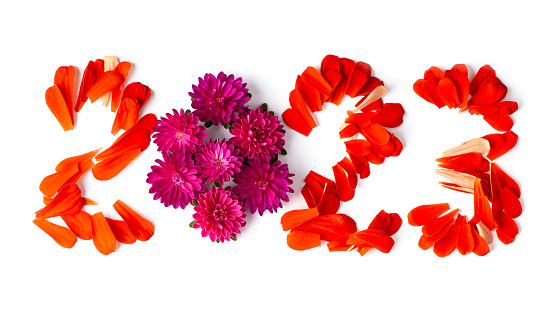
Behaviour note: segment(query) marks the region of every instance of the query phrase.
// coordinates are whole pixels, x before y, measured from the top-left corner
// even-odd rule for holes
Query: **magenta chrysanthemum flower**
[[[232,196],[231,192],[222,188],[212,187],[210,190],[200,196],[198,201],[199,205],[194,207],[195,214],[193,214],[194,221],[193,228],[202,228],[202,237],[208,236],[213,242],[217,240],[221,242],[228,241],[232,238],[235,239],[240,232],[240,228],[245,225],[245,215],[241,204],[236,196]]]
[[[242,156],[246,156],[250,159],[257,155],[262,156],[274,157],[274,154],[279,153],[284,147],[284,133],[281,131],[284,127],[276,116],[274,116],[268,112],[263,112],[261,108],[258,108],[240,116],[237,121],[233,124],[233,128],[229,130],[233,136],[230,140],[241,150]]]
[[[237,194],[240,200],[244,202],[244,206],[254,214],[257,210],[261,216],[267,210],[272,213],[283,206],[281,201],[289,201],[287,193],[293,193],[293,189],[288,186],[294,182],[289,178],[294,175],[289,173],[288,164],[283,164],[279,161],[270,165],[268,157],[257,157],[249,162],[249,166],[245,165],[240,173],[234,177],[234,181],[237,185],[232,190]]]
[[[152,171],[147,176],[147,183],[152,184],[149,193],[154,193],[154,200],[159,199],[167,207],[171,205],[175,208],[181,207],[183,209],[197,196],[201,189],[201,180],[198,176],[199,170],[194,167],[194,162],[190,155],[186,155],[175,152],[170,155],[163,153],[163,160],[158,159],[155,161],[158,165],[151,166]]]
[[[201,179],[206,180],[206,184],[215,181],[221,184],[229,181],[231,176],[239,172],[242,164],[242,158],[238,156],[239,152],[231,142],[226,142],[227,139],[214,141],[212,139],[208,142],[205,142],[205,144],[197,149],[196,159],[197,167],[201,167]]]
[[[185,154],[194,153],[196,146],[202,144],[202,139],[207,137],[204,126],[198,126],[199,119],[191,113],[186,114],[182,108],[179,112],[173,108],[173,115],[169,113],[166,114],[166,118],[162,117],[157,122],[158,126],[153,128],[154,133],[154,143],[158,145],[158,150],[165,153],[169,151],[173,152],[177,152]]]
[[[217,77],[211,74],[205,74],[204,79],[199,78],[199,85],[192,85],[193,92],[189,92],[190,97],[196,100],[192,101],[192,106],[195,110],[193,113],[203,122],[212,121],[214,125],[226,124],[237,119],[237,113],[243,112],[247,107],[243,105],[251,99],[247,96],[248,90],[245,83],[243,83],[241,78],[234,79],[234,75],[227,75],[220,71]]]

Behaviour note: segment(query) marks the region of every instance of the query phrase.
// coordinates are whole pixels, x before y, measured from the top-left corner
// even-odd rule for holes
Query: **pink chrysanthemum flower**
[[[226,142],[226,139],[213,141],[212,139],[202,146],[197,148],[196,160],[197,166],[201,168],[201,179],[206,180],[206,184],[215,181],[221,184],[229,181],[231,176],[239,172],[242,164],[242,158],[238,156],[239,154],[239,150],[235,149],[233,144],[230,142]]]
[[[198,201],[199,205],[194,207],[195,214],[193,214],[194,221],[193,228],[201,228],[203,237],[208,236],[213,242],[217,240],[221,242],[228,241],[235,239],[240,232],[240,228],[245,225],[245,215],[242,207],[242,203],[238,201],[237,197],[232,195],[230,191],[222,188],[213,187],[209,190],[201,195]]]
[[[230,140],[241,150],[243,156],[251,159],[255,156],[266,156],[271,158],[282,150],[285,142],[283,138],[285,134],[281,131],[284,127],[279,120],[279,119],[268,112],[263,112],[261,108],[257,108],[241,115],[235,123],[230,131],[233,136]]]
[[[234,177],[234,181],[237,185],[233,189],[246,208],[253,214],[258,210],[260,216],[267,210],[272,213],[283,206],[281,201],[290,201],[286,193],[293,193],[293,189],[289,186],[294,182],[289,178],[294,175],[289,173],[288,164],[283,164],[279,161],[270,165],[268,157],[257,157],[248,164],[243,166],[241,172]]]
[[[206,128],[202,126],[198,126],[199,119],[191,113],[186,114],[182,108],[179,112],[173,108],[173,115],[169,113],[166,114],[166,118],[162,117],[157,122],[158,126],[153,127],[153,131],[157,133],[153,134],[154,143],[158,145],[158,151],[165,153],[169,151],[173,152],[177,152],[185,154],[194,153],[196,146],[202,144],[202,139],[206,138],[207,136],[205,132]]]
[[[170,205],[177,209],[179,207],[183,209],[195,198],[196,198],[201,190],[201,180],[198,176],[199,170],[194,166],[194,162],[190,155],[186,155],[175,152],[170,155],[163,152],[163,160],[158,159],[155,161],[158,165],[151,166],[152,171],[147,176],[147,183],[152,184],[149,193],[154,193],[154,200],[159,199],[167,207]]]
[[[216,78],[213,74],[205,74],[204,79],[199,77],[199,85],[192,85],[193,92],[188,92],[193,100],[192,106],[195,110],[193,113],[203,122],[212,121],[214,125],[226,124],[237,119],[237,113],[243,112],[246,108],[245,103],[251,99],[247,95],[249,90],[245,87],[247,83],[243,83],[241,78],[235,79],[233,74],[228,76],[221,71]]]

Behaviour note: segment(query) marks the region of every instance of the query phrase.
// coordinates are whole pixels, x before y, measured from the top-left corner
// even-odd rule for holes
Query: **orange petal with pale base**
[[[72,248],[75,244],[77,242],[77,238],[74,233],[69,230],[68,228],[57,225],[45,220],[34,219],[33,223],[51,237],[57,243],[61,246],[65,248]]]
[[[115,252],[117,245],[115,237],[107,221],[102,212],[98,212],[92,216],[92,228],[93,242],[98,251],[104,255],[108,255]]]
[[[124,244],[132,244],[136,242],[137,238],[135,238],[131,232],[127,224],[123,221],[110,219],[111,218],[106,218],[107,222],[117,241]]]
[[[40,191],[46,196],[53,197],[59,190],[71,177],[79,172],[78,164],[74,162],[74,164],[66,168],[48,176],[44,178],[41,182],[39,186]]]
[[[90,101],[94,102],[100,98],[103,95],[108,92],[110,92],[117,88],[121,86],[123,82],[123,76],[119,73],[115,71],[106,71],[98,78],[86,94]]]
[[[153,224],[138,214],[125,204],[119,200],[114,203],[114,207],[116,211],[122,218],[126,222],[131,232],[138,240],[142,241],[146,241],[150,239],[154,234],[154,228]]]
[[[64,131],[73,130],[73,122],[70,113],[74,113],[69,111],[64,98],[58,86],[55,85],[48,88],[45,94],[45,98],[47,105],[55,117],[62,127]]]
[[[57,216],[66,215],[70,215],[78,213],[82,209],[83,205],[83,201],[81,198],[81,191],[77,185],[73,183],[71,183],[63,186],[55,197],[43,208],[36,212],[36,219],[44,219]]]
[[[449,210],[450,208],[448,203],[442,203],[438,204],[422,205],[411,210],[408,214],[408,223],[413,226],[421,226],[430,223],[445,212]]]
[[[281,224],[284,231],[290,230],[318,216],[320,211],[316,208],[309,208],[311,209],[292,210],[287,212],[282,216],[281,220]]]
[[[92,231],[92,219],[90,214],[82,210],[78,213],[73,215],[66,215],[62,216],[62,218],[70,230],[79,238],[85,240],[91,240],[93,236]]]
[[[301,231],[291,231],[287,236],[287,243],[290,248],[295,250],[302,251],[316,247],[320,246],[321,242],[320,235],[312,233]]]
[[[136,149],[128,151],[124,152],[121,152],[116,155],[103,160],[95,165],[92,169],[92,172],[95,178],[102,181],[109,180],[116,176],[120,172],[128,165],[141,153],[141,149]]]

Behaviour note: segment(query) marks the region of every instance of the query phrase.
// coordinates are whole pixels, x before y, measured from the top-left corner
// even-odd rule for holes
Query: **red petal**
[[[452,253],[455,249],[457,245],[456,240],[457,242],[457,235],[454,229],[455,228],[451,228],[440,240],[435,243],[434,248],[433,250],[436,255],[440,257],[444,257]]]
[[[102,181],[109,180],[116,176],[120,172],[128,165],[141,153],[141,149],[135,149],[131,150],[117,153],[117,155],[110,157],[99,162],[92,168],[92,172],[95,178]]]
[[[368,160],[364,157],[363,156],[359,156],[349,155],[355,169],[356,173],[358,173],[360,179],[364,179],[368,177],[370,174],[370,169]]]
[[[295,210],[289,211],[284,214],[281,219],[281,224],[284,231],[290,230],[318,216],[320,211],[316,208],[311,208],[307,209]]]
[[[472,229],[470,225],[471,224],[464,224],[460,229],[458,233],[457,242],[457,247],[459,252],[463,255],[464,255],[468,254],[472,252],[475,246],[474,243],[474,239],[471,231]]]
[[[352,124],[348,124],[347,126],[342,129],[339,133],[341,139],[344,139],[349,138],[359,133],[359,129],[356,125]]]
[[[451,169],[457,168],[469,170],[488,171],[490,167],[488,161],[479,153],[467,153],[463,154],[457,155],[452,156],[444,157],[435,160],[441,164],[437,165],[440,167]]]
[[[63,186],[55,197],[43,208],[36,212],[36,219],[46,219],[52,217],[64,215],[70,215],[78,213],[82,209],[83,205],[83,201],[81,198],[81,191],[77,185],[73,183]]]
[[[364,156],[370,153],[371,151],[371,145],[368,141],[360,139],[354,139],[356,140],[345,141],[344,143],[346,146],[346,150],[348,154],[356,156]]]
[[[324,78],[319,71],[312,67],[307,67],[302,74],[301,77],[303,81],[316,89],[327,97],[331,94],[332,90],[331,86]]]
[[[426,250],[429,248],[445,236],[453,227],[455,220],[453,219],[445,225],[440,232],[433,236],[428,236],[422,235],[420,239],[419,240],[418,244],[421,249]]]
[[[394,153],[396,153],[398,147],[395,142],[394,139],[390,139],[387,144],[380,145],[376,144],[372,144],[373,153],[374,152],[375,152],[381,156],[385,157],[389,157],[394,155],[398,156]],[[397,151],[401,152],[401,148]],[[389,136],[392,138],[392,135]]]
[[[341,70],[341,62],[339,57],[334,55],[326,55],[321,62],[321,72],[325,73],[332,70],[333,71],[340,72]]]
[[[450,79],[454,84],[456,88],[458,96],[459,106],[457,107],[463,108],[467,107],[469,94],[469,80],[467,76],[467,74],[459,73],[451,73]]]
[[[481,137],[489,141],[490,147],[491,148],[487,156],[490,160],[494,160],[503,155],[513,148],[517,144],[518,138],[516,134],[511,131],[509,131],[502,134],[492,134]]]
[[[114,141],[113,145],[114,145],[121,140],[132,133],[135,134],[136,131],[144,130],[148,132],[149,136],[153,134],[153,128],[157,125],[156,120],[157,122],[157,119],[155,115],[151,113],[144,115],[131,129],[123,133]],[[145,148],[148,147],[148,143]]]
[[[508,187],[503,187],[499,192],[501,200],[502,206],[507,215],[512,218],[518,218],[522,213],[522,206],[519,200]]]
[[[119,62],[115,69],[115,71],[121,74],[123,78],[122,86],[121,87],[117,88],[112,91],[111,112],[116,112],[120,104],[122,98],[123,92],[123,91],[122,87],[126,80],[128,75],[131,68],[131,63],[123,61],[125,62]]]
[[[384,127],[379,124],[366,124],[362,126],[361,125],[360,130],[361,134],[370,142],[374,144],[381,145],[387,144],[390,140],[391,134]]]
[[[422,231],[423,235],[430,237],[435,235],[439,233],[445,225],[447,225],[450,221],[459,211],[459,209],[455,209],[450,212],[426,224],[422,227]]]
[[[87,93],[87,97],[89,98],[91,102],[94,102],[103,95],[119,87],[123,84],[123,76],[119,73],[115,71],[106,71],[98,78],[92,86]]]
[[[475,95],[479,87],[487,78],[491,76],[495,76],[495,70],[494,70],[488,65],[484,65],[484,66],[480,68],[473,79],[470,83],[470,91],[469,91],[471,95]]]
[[[375,88],[379,86],[383,86],[384,84],[381,80],[375,77],[369,76],[369,77],[366,82],[356,95],[359,96],[364,96],[372,92]],[[362,98],[362,100],[366,99],[367,98]]]
[[[489,253],[490,251],[488,244],[486,242],[479,234],[475,229],[471,229],[472,237],[473,237],[474,247],[473,251],[476,255],[481,256],[483,256]]]
[[[365,158],[371,163],[376,164],[374,165],[379,165],[383,163],[385,159],[386,158],[381,155],[376,153],[375,151],[371,150],[371,151],[369,154],[365,155]]]
[[[71,130],[73,129],[73,119],[70,113],[73,114],[73,111],[69,112],[64,98],[58,86],[55,85],[48,88],[45,94],[45,98],[47,105],[62,127],[64,131]]]
[[[358,232],[349,236],[347,243],[349,245],[363,246],[373,247],[384,253],[389,253],[394,245],[394,241],[391,237],[362,232]]]
[[[67,182],[71,177],[79,172],[78,164],[74,162],[74,164],[60,171],[55,173],[48,176],[43,179],[39,186],[40,191],[46,196],[53,197],[63,185],[67,183]]]
[[[337,164],[332,167],[335,179],[337,194],[339,199],[344,202],[351,200],[354,196],[355,192],[355,188],[351,187],[349,184],[347,172],[346,172]]]
[[[320,240],[320,236],[317,234],[301,231],[291,231],[287,236],[287,243],[290,248],[296,250],[301,251],[309,249],[320,246],[321,242]]]
[[[444,77],[444,72],[440,69],[437,67],[433,66],[426,70],[424,74],[424,79],[433,79],[439,81],[443,79]]]
[[[297,111],[302,116],[305,121],[311,128],[315,128],[317,125],[315,121],[311,112],[307,106],[299,90],[295,89],[290,92],[289,99],[290,104],[291,108]]]
[[[120,104],[115,117],[111,132],[114,135],[118,133],[121,128],[127,131],[136,123],[139,113],[140,108],[138,103],[136,99],[130,98],[124,98]]]
[[[319,234],[321,239],[330,242],[344,236],[346,236],[357,231],[356,224],[352,218],[344,214],[327,214],[323,215],[320,215],[292,229],[292,231],[304,231]]]
[[[301,189],[301,193],[305,200],[309,208],[314,208],[316,207],[316,203],[315,200],[312,195],[308,185],[307,184]]]
[[[115,252],[117,246],[115,237],[107,221],[102,212],[98,212],[92,216],[92,223],[93,241],[95,246],[99,252],[105,255]]]
[[[346,171],[348,178],[348,182],[350,186],[350,187],[355,188],[357,187],[358,180],[356,172],[354,167],[351,161],[346,157],[345,157],[337,164],[345,171]]]
[[[341,67],[340,71],[342,78],[339,83],[330,96],[328,100],[330,102],[339,105],[344,96],[348,86],[349,78],[353,69],[355,64],[352,60],[345,58],[340,58]]]
[[[331,180],[311,170],[305,178],[304,181],[307,183],[316,183],[320,185],[322,189],[323,188],[328,184],[334,186],[334,182]]]
[[[118,140],[111,146],[96,156],[96,160],[101,161],[111,158],[118,157],[124,153],[128,153],[129,151],[136,150],[143,151],[149,146],[150,142],[150,135],[146,130],[142,129],[138,129],[136,130],[130,130],[126,136],[120,140]]]
[[[346,95],[350,96],[351,98],[355,97],[366,83],[371,76],[372,71],[370,66],[366,63],[362,62],[357,62],[354,67],[350,75],[348,80],[348,84],[346,90]]]
[[[354,247],[346,244],[349,238],[349,235],[345,235],[337,238],[331,241],[327,244],[327,246],[330,252],[337,251],[346,251],[350,250]]]
[[[386,103],[382,110],[378,111],[370,120],[372,123],[382,124],[387,123],[392,123],[401,120],[403,121],[403,116],[405,112],[401,104],[397,103]]]
[[[498,227],[498,232],[501,232],[506,236],[513,239],[518,234],[519,230],[518,226],[517,225],[513,219],[508,216],[505,212],[501,211],[498,212],[494,214],[494,218]]]
[[[150,239],[154,234],[154,227],[152,223],[142,217],[134,211],[129,207],[119,200],[117,200],[114,205],[116,212],[121,216],[128,226],[131,232],[138,240],[142,241],[146,241]]]
[[[300,76],[298,76],[296,82],[295,88],[300,92],[304,100],[304,101],[312,112],[322,111],[322,103],[319,91],[315,88],[303,81]]]
[[[123,221],[106,218],[106,220],[110,228],[113,233],[116,240],[121,243],[126,244],[134,244],[137,239],[133,235],[130,230],[127,224]]]
[[[98,59],[94,62],[90,60],[88,64],[84,71],[80,86],[79,92],[75,106],[75,112],[79,112],[82,107],[87,100],[88,99],[86,95],[90,89],[97,79],[103,73],[104,69],[104,59]]]
[[[77,242],[77,238],[74,233],[67,228],[54,224],[46,220],[35,219],[33,222],[34,224],[46,233],[57,243],[61,246],[65,248],[72,248],[75,244]]]
[[[91,215],[86,212],[81,210],[81,211],[73,215],[66,215],[62,216],[62,218],[70,230],[79,238],[85,240],[92,240],[92,222]]]
[[[445,79],[440,80],[438,85],[439,93],[445,104],[449,108],[455,108],[459,106],[459,100],[457,90],[453,82],[449,79],[445,78]]]
[[[506,187],[508,187],[517,198],[521,197],[521,193],[520,188],[516,181],[514,180],[505,173],[499,166],[492,162],[491,167],[491,171],[495,171],[494,172],[499,183],[501,188]]]
[[[76,71],[73,66],[62,66],[57,69],[54,80],[54,84],[59,88],[62,94],[68,110],[73,125],[75,125],[74,110],[74,100],[73,96],[74,92],[74,84]]]
[[[510,116],[490,117],[486,117],[487,116],[483,117],[483,119],[496,130],[501,131],[508,131],[512,128],[514,123],[512,118]]]
[[[326,214],[333,214],[337,212],[340,206],[340,201],[336,194],[337,193],[330,193],[323,195],[322,199],[321,199],[316,208],[317,210],[318,208],[319,213],[323,215]]]
[[[290,128],[299,133],[305,136],[308,136],[312,130],[309,125],[298,111],[288,108],[283,112],[282,117],[284,121]]]
[[[474,219],[473,223],[481,222],[488,228],[492,230],[495,225],[492,210],[489,203],[488,198],[485,196],[479,179],[476,179],[474,185]]]
[[[439,108],[445,107],[445,104],[441,97],[440,97],[438,81],[431,79],[424,80],[420,79],[415,82],[413,86],[414,92],[425,100],[434,104]]]

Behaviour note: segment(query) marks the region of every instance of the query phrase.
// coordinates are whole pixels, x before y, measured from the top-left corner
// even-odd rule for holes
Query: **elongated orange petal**
[[[471,224],[464,224],[460,229],[458,233],[457,244],[458,251],[463,255],[464,255],[468,254],[472,252],[475,246],[474,243],[474,239],[472,233],[472,229],[470,225]]]
[[[457,236],[456,232],[453,227],[440,239],[440,240],[436,242],[434,246],[433,251],[437,256],[442,257],[448,256],[450,254],[456,249],[457,245]]]
[[[344,214],[327,214],[323,215],[320,215],[292,229],[292,231],[304,231],[314,233],[320,235],[320,239],[326,241],[330,242],[340,237],[348,235],[357,231],[356,223],[352,218]]]
[[[121,86],[123,82],[123,76],[119,73],[115,71],[106,71],[97,79],[86,94],[90,101],[94,102],[106,93],[112,91],[117,88]]]
[[[322,111],[322,101],[320,96],[320,92],[315,88],[302,80],[301,76],[298,76],[296,82],[295,87],[301,94],[303,98],[309,109],[313,112]]]
[[[157,126],[157,122],[156,124],[157,119],[155,115],[151,113],[149,113],[140,118],[137,122],[132,128],[127,131],[123,133],[114,141],[113,145],[114,145],[118,142],[123,139],[127,136],[131,134],[134,134],[142,129],[148,132],[149,136],[152,135],[154,126]],[[141,150],[145,150],[147,146],[148,148],[148,143],[144,149]]]
[[[82,164],[89,160],[93,159],[100,149],[98,149],[87,153],[67,158],[61,161],[55,168],[56,172],[59,172],[76,163],[81,164]]]
[[[479,179],[476,179],[474,185],[474,220],[475,224],[481,222],[487,227],[491,230],[494,228],[495,224],[494,222],[492,210],[489,203],[488,199],[485,195],[483,191],[482,186]]]
[[[109,180],[116,176],[120,172],[128,165],[141,153],[141,149],[132,150],[118,153],[118,155],[107,158],[98,163],[92,168],[92,172],[95,178],[102,181]]]
[[[92,160],[89,159],[83,163],[78,164],[79,170],[78,172],[71,177],[70,178],[66,183],[77,183],[84,174],[92,168],[94,164]]]
[[[138,149],[141,151],[145,150],[150,144],[150,135],[146,130],[142,129],[138,129],[130,132],[125,137],[120,140],[118,140],[111,146],[99,154],[95,156],[96,160],[100,161],[119,156],[124,153],[134,150]]]
[[[354,198],[355,192],[355,188],[350,186],[348,179],[348,175],[346,171],[337,164],[332,167],[332,169],[334,174],[336,186],[337,194],[338,197],[341,201],[346,202]]]
[[[284,231],[290,230],[318,216],[320,211],[316,208],[309,208],[311,209],[292,210],[287,212],[282,216],[281,221],[282,227]]]
[[[473,251],[476,255],[480,256],[484,256],[490,252],[490,249],[487,243],[479,234],[475,229],[471,229],[471,231],[473,239],[474,246]]]
[[[118,133],[121,128],[127,131],[137,122],[140,107],[136,99],[130,98],[125,98],[120,104],[115,117],[111,132],[114,135]]]
[[[303,81],[316,89],[327,97],[331,94],[332,90],[331,86],[324,78],[319,71],[312,67],[307,67],[301,75]]]
[[[514,123],[513,119],[509,116],[499,116],[495,117],[483,117],[484,120],[495,129],[499,131],[508,131],[512,128]]]
[[[327,244],[327,246],[330,252],[337,251],[347,251],[353,249],[354,245],[347,245],[347,242],[349,238],[349,235],[345,235],[337,238],[331,241]]]
[[[83,197],[82,197],[84,205],[97,205],[99,204],[94,201],[90,199]]]
[[[72,125],[75,125],[74,110],[74,100],[73,96],[74,92],[74,84],[76,71],[73,66],[62,66],[57,69],[54,79],[54,83],[60,90],[64,98],[70,117],[72,121]]]
[[[44,178],[41,182],[39,186],[40,191],[46,196],[50,196],[51,197],[55,195],[64,184],[74,175],[79,172],[78,164],[74,162],[74,164],[60,171],[50,175]]]
[[[47,105],[55,117],[62,127],[64,131],[73,130],[73,125],[72,118],[68,109],[64,98],[58,86],[55,85],[48,88],[45,94],[45,98]]]
[[[115,71],[116,68],[119,63],[119,60],[114,56],[106,56],[102,59],[104,60],[104,65],[103,72],[111,71]],[[100,97],[103,106],[107,108],[108,104],[112,101],[112,91],[111,91],[104,94]],[[122,84],[125,79],[125,77],[122,81],[121,85],[115,89],[120,89]]]
[[[102,73],[104,68],[104,60],[98,58],[95,62],[89,61],[88,65],[84,71],[80,86],[79,92],[75,106],[75,112],[79,112],[82,107],[87,100],[87,94],[90,89],[93,85],[97,79]]]
[[[307,106],[299,90],[295,89],[290,92],[289,99],[290,104],[291,108],[295,110],[300,113],[300,114],[306,122],[311,128],[315,128],[317,125],[311,112]]]
[[[303,117],[298,111],[288,108],[283,112],[282,117],[284,121],[290,128],[299,133],[305,136],[308,136],[312,130],[308,123],[307,123]]]
[[[441,163],[437,166],[444,168],[451,169],[456,169],[475,170],[479,171],[488,172],[490,168],[489,162],[482,155],[478,153],[467,153],[453,156],[438,158],[437,162]]]
[[[342,76],[340,81],[328,99],[328,101],[335,104],[335,105],[339,105],[345,94],[348,86],[349,78],[356,63],[350,59],[344,58],[339,59],[341,67],[339,72]]]
[[[75,244],[77,242],[77,238],[74,233],[69,230],[68,228],[57,225],[45,220],[34,219],[33,223],[51,237],[57,243],[61,246],[65,248],[72,248]]]
[[[62,216],[62,218],[70,230],[79,238],[85,240],[91,240],[93,236],[92,231],[92,219],[90,214],[82,210],[74,215],[66,215]]]
[[[149,99],[151,95],[151,91],[149,87],[139,82],[135,82],[127,85],[124,90],[122,97],[122,102],[126,98],[131,98],[136,99],[139,105],[140,109],[144,107],[144,106]]]
[[[455,220],[451,219],[436,235],[432,236],[428,236],[422,235],[419,240],[418,244],[421,249],[426,250],[432,246],[446,235],[451,228],[452,230]]]
[[[445,212],[449,210],[450,208],[448,203],[442,203],[438,204],[422,205],[411,210],[408,214],[408,223],[413,226],[421,226],[430,223]]]
[[[121,243],[128,244],[134,244],[137,239],[131,232],[127,224],[123,221],[110,219],[111,218],[106,218],[107,221],[110,228],[114,235],[116,240]]]
[[[287,243],[290,248],[295,250],[302,251],[316,247],[320,246],[321,243],[319,234],[301,231],[291,231],[287,236]]]
[[[352,98],[356,96],[371,76],[372,71],[370,65],[364,62],[357,62],[354,67],[348,79],[348,84],[346,88],[346,95]]]
[[[439,93],[445,104],[449,108],[455,108],[459,106],[459,100],[457,92],[457,90],[454,84],[450,79],[447,78],[443,78],[445,79],[440,80],[438,85]]]
[[[445,106],[444,100],[440,96],[438,88],[438,81],[433,79],[420,79],[415,82],[413,86],[414,92],[422,98],[429,102],[434,103],[439,109]]]
[[[314,198],[313,197],[310,190],[309,191],[309,187],[306,183],[301,190],[301,193],[305,200],[307,204],[308,208],[315,208],[317,205]]]
[[[450,72],[447,77],[452,81],[456,89],[459,103],[458,107],[463,109],[467,107],[468,100],[469,94],[469,80],[467,74],[461,73],[454,70],[447,70]]]
[[[123,78],[123,82],[121,86],[117,88],[112,91],[111,110],[112,112],[116,112],[121,101],[123,92],[123,88],[122,87],[126,80],[128,75],[131,68],[131,63],[123,61],[124,62],[121,62],[116,66],[115,71],[121,74]]]
[[[114,207],[116,211],[122,218],[128,226],[131,232],[138,240],[142,241],[146,241],[150,239],[154,234],[154,228],[153,224],[138,214],[125,204],[119,200],[114,203]]]
[[[364,156],[370,153],[372,148],[370,143],[368,141],[361,139],[357,139],[353,140],[345,141],[344,143],[346,146],[346,150],[348,154],[356,156]]]
[[[102,212],[97,212],[92,217],[92,226],[93,242],[98,251],[104,255],[108,255],[115,252],[117,245],[115,237],[107,221]]]
[[[83,207],[83,202],[81,198],[81,191],[77,185],[73,183],[63,186],[55,197],[43,208],[36,212],[36,219],[44,219],[57,216],[66,215],[70,215],[78,213]]]
[[[357,187],[358,179],[355,169],[351,161],[346,157],[345,157],[337,164],[346,172],[348,179],[348,183],[351,187],[355,189]]]
[[[428,236],[433,236],[440,232],[445,225],[459,212],[459,209],[455,209],[444,215],[428,223],[423,226],[422,231],[423,235]]]
[[[370,142],[374,144],[380,145],[384,145],[390,141],[391,134],[384,127],[379,124],[366,124],[360,127],[360,131],[363,136]]]
[[[389,253],[394,245],[394,240],[388,236],[378,235],[370,233],[362,232],[358,232],[349,236],[347,243],[348,245],[365,246],[371,247],[375,248],[384,253]]]

